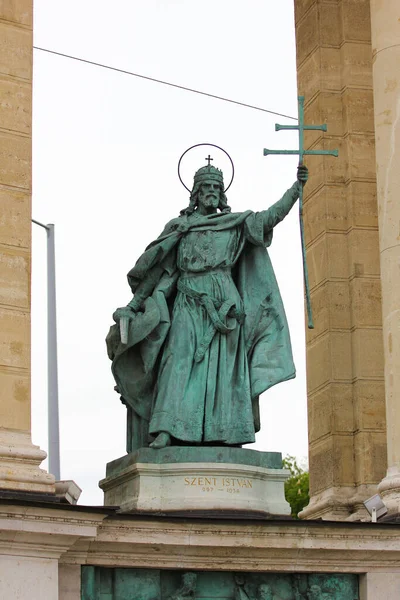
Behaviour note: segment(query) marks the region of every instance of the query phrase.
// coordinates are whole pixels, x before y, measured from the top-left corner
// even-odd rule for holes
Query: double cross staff
[[[338,150],[304,150],[304,130],[318,130],[327,131],[327,125],[304,125],[304,96],[298,96],[298,126],[275,124],[275,131],[286,130],[298,130],[299,134],[299,150],[274,150],[264,149],[264,156],[273,154],[278,155],[299,155],[299,166],[303,165],[303,159],[304,155],[327,155],[338,156]],[[303,184],[301,184],[299,198],[299,208],[300,226],[302,250],[303,266],[304,281],[306,297],[308,320],[308,329],[314,329],[308,277],[308,272],[306,260],[306,251],[304,235],[303,212]]]

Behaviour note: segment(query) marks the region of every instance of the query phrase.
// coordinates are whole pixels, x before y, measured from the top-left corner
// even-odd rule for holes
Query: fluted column
[[[400,199],[400,3],[396,0],[371,0],[371,21],[373,52],[374,111],[375,121],[377,182],[379,215],[379,234],[382,292],[382,303],[385,369],[385,392],[387,423],[387,441],[388,469],[387,474],[378,488],[391,512],[400,512]]]

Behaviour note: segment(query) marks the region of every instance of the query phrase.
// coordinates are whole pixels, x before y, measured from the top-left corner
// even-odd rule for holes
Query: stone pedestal
[[[224,447],[171,447],[160,450],[145,448],[116,460],[107,465],[106,478],[99,483],[104,492],[104,503],[108,506],[120,506],[120,512],[152,512],[213,511],[240,512],[246,514],[257,513],[290,516],[290,507],[284,496],[284,483],[290,473],[282,468],[282,458],[280,453],[259,452],[254,450]]]

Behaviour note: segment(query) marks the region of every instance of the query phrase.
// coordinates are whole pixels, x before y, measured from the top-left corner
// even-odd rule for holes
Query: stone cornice
[[[89,538],[93,540],[96,536],[98,523],[104,518],[105,514],[78,512],[74,514],[67,510],[55,509],[50,506],[45,508],[2,504],[0,508],[0,555],[15,555],[48,558],[58,558],[66,552],[74,543]]]
[[[99,526],[96,538],[90,541],[77,541],[62,558],[63,562],[75,564],[169,568],[214,570],[219,569],[263,571],[363,572],[388,569],[400,572],[400,539],[397,528],[378,525],[311,522],[246,522],[186,520],[181,521],[156,518],[145,521],[133,519],[106,518]]]
[[[177,569],[276,571],[289,572],[333,572],[354,573],[391,571],[400,573],[400,545],[399,526],[387,524],[326,522],[322,521],[283,521],[183,518],[140,514],[120,517],[110,509],[95,509],[91,511],[89,507],[29,506],[1,503],[0,508],[0,553],[37,557],[58,558],[64,564]]]

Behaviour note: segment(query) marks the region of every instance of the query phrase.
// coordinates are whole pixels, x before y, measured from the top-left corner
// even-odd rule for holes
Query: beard
[[[219,197],[214,194],[206,194],[208,195],[201,197],[200,201],[204,206],[208,208],[209,207],[218,208],[219,204]]]

